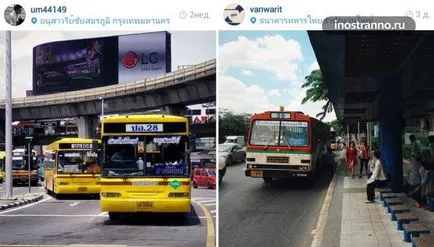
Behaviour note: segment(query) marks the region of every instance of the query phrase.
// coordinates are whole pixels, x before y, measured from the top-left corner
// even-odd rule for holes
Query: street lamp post
[[[30,194],[31,192],[31,167],[32,155],[31,144],[31,140],[34,138],[30,136],[24,138],[27,140],[28,140],[28,148],[27,146],[28,152],[28,158],[27,162],[28,170],[28,189]]]
[[[13,196],[13,187],[12,180],[13,182],[12,169],[12,93],[11,54],[11,31],[6,31],[5,36],[5,43],[6,47],[5,52],[5,88],[6,95],[5,96],[5,149],[6,153],[5,162],[5,170],[6,184],[5,197],[10,200]]]

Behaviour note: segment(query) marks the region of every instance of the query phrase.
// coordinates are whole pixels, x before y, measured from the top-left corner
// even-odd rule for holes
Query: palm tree
[[[306,91],[306,96],[303,98],[301,103],[304,104],[308,101],[314,102],[321,101],[326,101],[325,105],[322,107],[322,111],[315,116],[321,120],[325,118],[326,114],[333,111],[333,106],[328,96],[328,90],[325,86],[322,73],[319,69],[311,71],[310,75],[305,77],[306,82],[302,85],[302,89],[308,87]]]

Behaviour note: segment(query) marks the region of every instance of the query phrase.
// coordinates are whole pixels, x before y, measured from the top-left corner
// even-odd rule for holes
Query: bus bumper
[[[188,198],[183,199],[179,198],[175,199],[154,199],[150,200],[136,199],[126,199],[106,198],[101,196],[100,204],[101,206],[101,212],[118,212],[127,213],[144,212],[167,213],[191,213],[191,200]]]
[[[264,178],[283,178],[306,177],[304,178],[310,177],[311,173],[312,172],[304,171],[296,171],[282,170],[278,170],[272,169],[274,170],[258,169],[254,169],[248,168],[246,169],[245,170],[245,176],[249,177]]]
[[[99,194],[100,192],[100,186],[98,185],[57,185],[56,189],[55,187],[56,193],[57,194]]]

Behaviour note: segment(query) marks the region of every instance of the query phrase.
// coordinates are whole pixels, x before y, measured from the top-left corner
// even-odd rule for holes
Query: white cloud
[[[276,109],[276,107],[270,103],[269,99],[266,95],[266,91],[261,87],[254,84],[250,86],[246,86],[243,82],[233,77],[224,75],[219,77],[219,109],[228,109],[235,112],[240,113],[253,113],[260,112],[272,109]]]
[[[300,44],[295,40],[291,39],[287,40],[283,37],[279,35],[273,36],[265,36],[252,40],[240,35],[236,41],[229,42],[221,46],[220,45],[219,54],[220,73],[225,73],[228,68],[237,68],[263,70],[270,72],[274,74],[275,79],[280,80],[288,80],[292,81],[299,80],[298,72],[299,68],[297,63],[303,60],[302,50]]]
[[[319,65],[317,61],[316,61],[312,63],[309,68],[309,72],[313,70],[319,69]]]
[[[273,89],[269,91],[268,94],[270,96],[281,96],[281,94],[279,90],[277,89]]]
[[[248,76],[253,76],[254,74],[251,70],[247,70],[243,69],[241,71],[241,75]]]

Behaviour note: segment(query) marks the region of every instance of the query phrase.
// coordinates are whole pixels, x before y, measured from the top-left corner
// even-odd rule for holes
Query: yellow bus
[[[43,164],[45,171],[45,180],[44,185],[47,191],[55,196],[59,194],[99,194],[100,190],[100,187],[97,183],[100,173],[100,168],[101,168],[97,152],[92,151],[93,139],[71,138],[64,138],[49,144],[45,151],[44,163]]]
[[[0,183],[3,183],[4,178],[5,174],[5,162],[6,152],[4,151],[0,151]]]
[[[101,187],[100,200],[102,212],[108,212],[111,220],[118,219],[121,213],[151,212],[162,213],[179,213],[183,215],[191,211],[191,168],[189,160],[188,144],[189,126],[187,118],[168,115],[126,115],[105,117],[101,120],[101,136],[102,148],[101,152],[102,166],[100,183]]]

